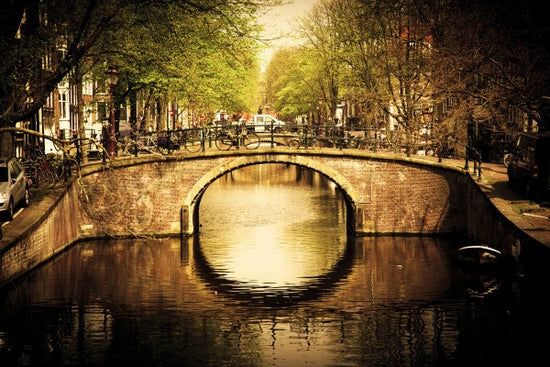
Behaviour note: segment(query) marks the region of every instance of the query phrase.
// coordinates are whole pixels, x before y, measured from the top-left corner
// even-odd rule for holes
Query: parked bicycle
[[[175,132],[179,145],[184,147],[188,152],[195,153],[201,151],[203,148],[203,130],[199,128],[193,128],[191,129],[179,130]]]
[[[159,152],[164,155],[169,154],[176,150],[180,150],[180,144],[177,140],[175,136],[174,136],[170,133],[168,133],[168,134],[160,136],[157,137],[157,147]]]
[[[298,149],[303,146],[309,148],[319,149],[322,147],[322,143],[317,139],[313,137],[307,137],[306,135],[302,135],[298,138],[293,138],[289,140],[287,144],[290,149]]]
[[[237,149],[242,146],[249,150],[257,149],[260,144],[260,139],[257,134],[248,130],[245,124],[239,124],[241,125],[228,126],[223,128],[217,132],[215,139],[215,144],[218,150],[228,150],[232,147],[237,147]]]
[[[55,186],[60,180],[56,170],[41,149],[37,148],[34,154],[33,154],[21,159],[21,163],[23,164],[27,176],[30,181],[32,186],[45,189]]]
[[[346,135],[340,136],[336,136],[332,138],[332,142],[334,146],[340,149],[358,149],[362,150],[366,149],[367,145],[367,138],[363,136],[354,136],[348,133],[344,134]]]
[[[131,155],[136,156],[140,153],[161,153],[161,152],[157,143],[157,139],[150,135],[140,135],[133,139],[129,139],[125,144],[123,150],[123,155]]]

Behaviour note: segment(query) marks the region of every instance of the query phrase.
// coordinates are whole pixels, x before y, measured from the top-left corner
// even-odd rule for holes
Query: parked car
[[[285,129],[286,122],[279,120],[274,117],[270,115],[255,115],[253,121],[255,128],[255,132],[266,132],[271,131],[271,127],[273,126],[273,132],[280,132]]]
[[[516,144],[513,149],[512,158],[507,169],[510,187],[514,188],[524,193],[528,199],[543,200],[550,199],[550,132],[544,132],[542,133],[520,133]]]
[[[29,182],[25,174],[24,168],[16,157],[4,158],[0,157],[0,217],[5,218],[9,220],[13,219],[14,211],[17,205],[27,206],[30,202],[29,187]]]

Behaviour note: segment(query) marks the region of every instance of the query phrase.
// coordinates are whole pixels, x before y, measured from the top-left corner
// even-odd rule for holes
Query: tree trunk
[[[86,164],[88,161],[88,141],[84,140],[86,137],[85,124],[84,109],[85,103],[83,95],[82,74],[80,67],[75,68],[75,83],[78,107],[77,111],[78,125],[78,135],[79,139],[78,143],[80,146],[81,159],[83,164]]]
[[[131,138],[135,138],[137,132],[139,127],[138,128],[137,119],[137,95],[135,90],[131,87],[130,88],[129,95],[130,113],[129,118],[129,122],[131,129]]]

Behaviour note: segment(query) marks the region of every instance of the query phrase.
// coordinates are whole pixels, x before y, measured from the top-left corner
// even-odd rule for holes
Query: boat
[[[501,262],[503,257],[502,252],[492,247],[481,245],[472,245],[468,246],[465,246],[458,249],[460,262],[466,264],[482,266],[495,265]]]

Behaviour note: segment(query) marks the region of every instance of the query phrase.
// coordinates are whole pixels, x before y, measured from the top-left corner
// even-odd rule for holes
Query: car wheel
[[[23,202],[23,206],[27,207],[30,203],[30,192],[28,187],[25,188],[25,193]]]
[[[13,220],[14,214],[14,204],[12,199],[11,198],[8,205],[7,216],[8,221],[9,221]]]

